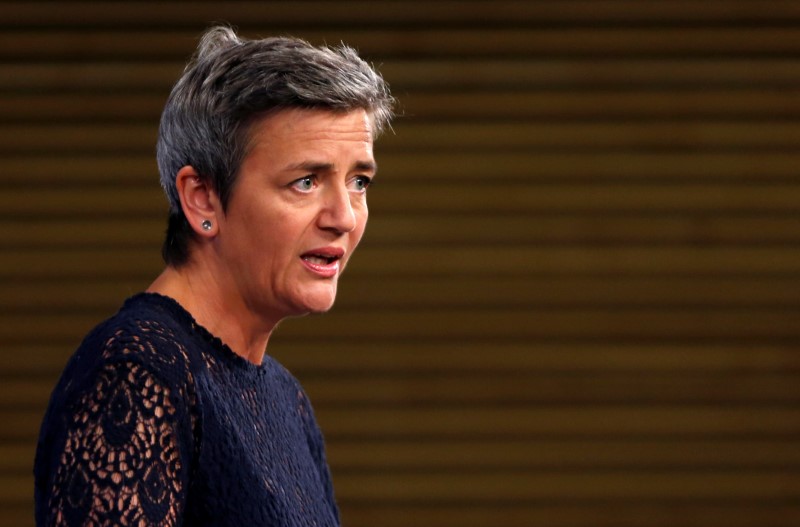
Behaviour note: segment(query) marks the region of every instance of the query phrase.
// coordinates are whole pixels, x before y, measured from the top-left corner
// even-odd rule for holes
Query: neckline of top
[[[266,371],[273,360],[269,355],[265,353],[261,364],[254,364],[235,352],[217,336],[196,321],[192,314],[187,310],[176,300],[169,296],[153,292],[141,292],[130,297],[126,300],[123,307],[129,307],[139,302],[150,303],[165,310],[171,315],[190,326],[194,332],[211,346],[220,357],[238,368],[262,373]]]

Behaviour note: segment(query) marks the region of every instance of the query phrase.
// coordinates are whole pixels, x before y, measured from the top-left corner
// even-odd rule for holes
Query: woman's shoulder
[[[187,468],[194,458],[197,408],[185,345],[181,343],[181,325],[146,297],[131,297],[118,312],[91,330],[68,362],[53,392],[41,426],[34,468],[38,516],[61,515],[84,522],[88,511],[97,506],[97,515],[108,513],[106,501],[97,501],[97,496],[136,495],[137,482],[160,484],[161,477],[171,482],[186,481]],[[144,492],[137,503],[120,501],[118,506],[126,509],[118,514],[133,524],[140,508],[149,503],[149,492]],[[159,494],[159,500],[183,500],[186,488],[176,483],[171,492]],[[149,510],[166,513],[162,505],[154,503]]]
[[[134,364],[151,372],[167,384],[184,384],[190,372],[189,346],[187,342],[188,332],[183,321],[170,308],[166,298],[148,294],[139,294],[127,299],[118,312],[99,324],[88,333],[68,362],[62,377],[71,380],[71,384],[80,384],[80,379],[94,376],[97,371],[114,364],[125,363]]]

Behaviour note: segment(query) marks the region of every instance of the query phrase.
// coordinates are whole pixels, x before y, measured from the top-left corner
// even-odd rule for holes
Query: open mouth
[[[328,256],[316,254],[305,254],[301,256],[303,260],[316,265],[329,265],[339,260],[341,258],[337,256]]]
[[[307,252],[300,255],[301,260],[307,269],[318,276],[326,278],[332,278],[338,275],[340,268],[340,260],[342,260],[345,254],[344,249],[337,247],[329,246],[327,247],[321,247],[312,249]]]

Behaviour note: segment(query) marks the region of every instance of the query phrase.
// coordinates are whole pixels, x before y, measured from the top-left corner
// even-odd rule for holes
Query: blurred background
[[[364,242],[345,275],[333,313],[285,322],[268,350],[294,372],[309,391],[326,438],[344,525],[349,527],[640,526],[800,526],[800,32],[800,1],[446,1],[380,0],[372,1],[147,2],[0,2],[0,526],[33,526],[31,468],[38,428],[49,394],[64,363],[89,328],[115,311],[126,296],[144,289],[161,269],[159,251],[167,213],[155,166],[154,145],[161,107],[204,28],[215,22],[231,22],[247,38],[288,33],[317,43],[346,41],[382,71],[401,102],[402,116],[376,146],[381,175],[370,193],[371,219]]]

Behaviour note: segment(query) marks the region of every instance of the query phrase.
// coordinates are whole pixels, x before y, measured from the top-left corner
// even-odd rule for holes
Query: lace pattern
[[[173,423],[175,409],[170,400],[170,391],[148,371],[136,363],[110,364],[103,369],[93,389],[82,397],[77,406],[79,411],[72,415],[66,441],[53,482],[50,507],[55,526],[95,525],[164,526],[177,525],[184,491],[181,475],[183,467]]]

